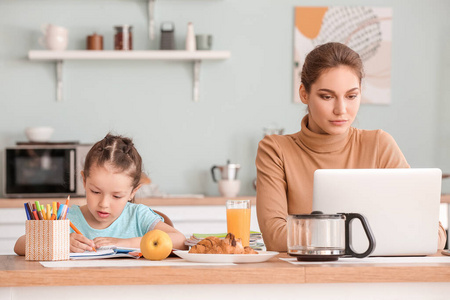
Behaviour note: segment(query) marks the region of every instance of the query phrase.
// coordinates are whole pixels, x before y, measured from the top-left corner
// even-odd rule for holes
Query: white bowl
[[[30,142],[48,142],[50,139],[54,131],[54,128],[50,127],[28,127],[30,128],[26,128],[25,133]]]

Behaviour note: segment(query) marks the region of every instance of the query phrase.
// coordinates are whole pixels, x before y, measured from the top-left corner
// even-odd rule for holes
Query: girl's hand
[[[78,253],[86,251],[92,251],[94,247],[95,250],[95,245],[93,241],[80,234],[75,233],[71,233],[70,236],[70,252],[78,252]]]
[[[124,239],[115,238],[109,237],[98,237],[93,240],[93,241],[95,244],[96,248],[99,248],[103,246],[125,246],[127,246],[123,244]]]

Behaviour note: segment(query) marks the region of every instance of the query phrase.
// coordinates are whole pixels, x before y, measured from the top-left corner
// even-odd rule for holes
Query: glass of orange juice
[[[240,238],[244,247],[249,246],[250,234],[250,225],[251,205],[250,200],[227,200],[226,204],[227,218],[227,229],[228,233],[234,234],[236,238]]]

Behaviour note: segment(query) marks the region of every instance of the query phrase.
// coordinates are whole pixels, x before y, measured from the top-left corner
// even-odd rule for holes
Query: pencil
[[[83,235],[73,224],[70,220],[70,227],[78,234]],[[96,252],[97,252],[95,248],[93,246],[92,250]]]
[[[51,208],[50,204],[47,204],[47,212],[46,210],[47,216],[47,220],[50,220],[51,218]]]
[[[26,212],[27,218],[27,220],[31,220],[31,217],[29,212],[28,209],[27,203],[24,203],[24,207]]]
[[[52,215],[53,213],[56,217],[57,213],[57,204],[54,200],[52,203],[52,208],[53,206],[52,211]]]

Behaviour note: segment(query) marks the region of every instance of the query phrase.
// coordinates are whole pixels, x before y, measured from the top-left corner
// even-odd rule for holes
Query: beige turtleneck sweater
[[[317,134],[307,129],[308,114],[301,121],[301,131],[290,135],[274,135],[266,136],[259,144],[256,160],[257,174],[257,217],[267,250],[287,251],[287,238],[286,219],[288,214],[309,214],[312,210],[313,177],[314,171],[318,169],[375,168],[409,168],[407,161],[394,140],[389,134],[381,130],[362,130],[351,127],[347,133],[340,135]],[[438,249],[444,248],[446,238],[445,231],[440,223]]]

